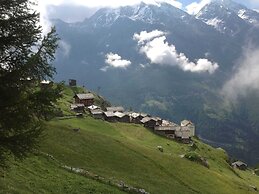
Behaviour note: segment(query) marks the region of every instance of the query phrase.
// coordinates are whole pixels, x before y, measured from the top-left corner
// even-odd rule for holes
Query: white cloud
[[[122,57],[117,54],[111,53],[110,53],[106,54],[106,56],[105,63],[109,66],[106,66],[100,70],[105,71],[110,67],[117,68],[127,69],[126,68],[131,65],[131,61],[123,59],[122,58]]]
[[[62,53],[64,57],[68,57],[70,53],[71,47],[71,45],[66,42],[67,41],[61,40],[59,42],[59,47],[61,51],[61,53]]]
[[[194,2],[186,6],[187,13],[192,14],[190,15],[194,15],[198,14],[199,11],[205,6],[211,2],[211,0],[202,0],[199,2]]]
[[[195,62],[190,62],[190,60],[186,57],[184,53],[178,53],[174,45],[169,45],[169,44],[166,40],[165,33],[161,33],[163,32],[156,30],[148,33],[144,31],[139,34],[134,34],[133,39],[138,41],[138,46],[139,44],[140,48],[139,52],[146,55],[147,58],[154,64],[177,66],[184,71],[196,72],[199,73],[204,72],[208,72],[211,74],[215,72],[218,67],[219,67],[217,63],[210,62],[208,59],[199,59]]]
[[[56,5],[67,4],[80,5],[90,7],[115,7],[129,5],[133,5],[143,2],[150,4],[158,4],[162,2],[165,2],[177,7],[180,8],[182,7],[182,3],[176,0],[123,0],[125,1],[117,0],[108,0],[110,1],[104,0],[62,0],[39,0],[40,2],[44,2],[45,5]]]
[[[243,97],[247,95],[250,91],[259,91],[259,49],[253,49],[249,48],[244,52],[244,56],[242,56],[243,59],[238,63],[238,67],[235,72],[233,76],[231,77],[229,81],[227,81],[223,88],[221,92],[224,97],[228,100],[232,101],[236,101],[239,97]]]
[[[146,41],[150,41],[150,40],[160,36],[165,35],[165,33],[161,31],[157,30],[155,30],[151,32],[143,31],[139,33],[141,34],[136,34],[136,33],[134,34],[133,39],[138,41],[138,44],[142,44],[146,42]]]

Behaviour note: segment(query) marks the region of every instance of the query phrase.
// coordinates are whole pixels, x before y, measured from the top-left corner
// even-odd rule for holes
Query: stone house
[[[191,121],[187,120],[183,120],[182,122],[181,120],[181,126],[183,130],[189,130],[190,132],[190,137],[196,136],[195,135],[195,126]]]

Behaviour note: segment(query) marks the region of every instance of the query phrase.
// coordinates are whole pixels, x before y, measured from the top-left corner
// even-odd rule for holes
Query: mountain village
[[[83,116],[83,113],[88,112],[93,118],[97,119],[101,119],[110,122],[117,122],[132,123],[142,125],[146,128],[150,129],[153,132],[159,135],[164,136],[170,139],[174,139],[183,143],[189,144],[191,142],[191,138],[195,135],[195,125],[191,121],[187,120],[183,120],[180,125],[177,124],[171,121],[165,120],[159,117],[155,117],[151,115],[144,113],[140,113],[132,111],[126,111],[122,106],[100,107],[95,104],[94,95],[91,93],[79,93],[74,95],[74,103],[70,105],[70,109],[75,112],[76,112],[78,116]],[[72,87],[76,86],[76,80],[69,80],[69,86]]]

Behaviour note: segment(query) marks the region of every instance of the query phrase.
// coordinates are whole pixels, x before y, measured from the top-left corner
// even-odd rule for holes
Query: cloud
[[[122,58],[122,57],[117,54],[111,53],[110,53],[106,54],[106,56],[105,63],[109,66],[106,66],[100,70],[104,71],[108,70],[107,69],[111,67],[116,68],[126,69],[127,67],[131,65],[131,61],[123,59]]]
[[[211,0],[202,0],[199,2],[194,2],[186,6],[186,9],[187,13],[192,14],[190,15],[194,15],[198,14],[201,9],[205,6],[211,2]]]
[[[211,74],[213,74],[218,68],[219,67],[217,63],[210,62],[208,59],[199,59],[195,62],[190,62],[190,60],[186,57],[184,53],[178,53],[175,46],[173,45],[169,45],[169,44],[166,40],[165,33],[161,31],[156,30],[148,33],[144,31],[139,34],[134,34],[133,39],[137,41],[140,48],[139,47],[139,52],[146,55],[147,58],[154,64],[166,65],[173,66],[177,66],[184,71],[196,72],[197,73],[207,72]]]
[[[61,40],[59,42],[59,48],[61,52],[64,57],[68,57],[70,53],[71,47],[71,45],[66,42],[67,41]]]
[[[244,51],[244,56],[242,56],[242,60],[239,61],[238,66],[235,72],[231,78],[226,82],[222,89],[221,93],[227,100],[236,102],[235,101],[240,97],[245,97],[249,92],[254,91],[259,91],[259,49],[255,49],[249,48]]]
[[[168,3],[172,5],[180,8],[182,5],[183,4],[176,0],[123,0],[125,1],[117,0],[108,0],[110,1],[104,0],[84,0],[86,1],[80,0],[39,0],[40,2],[44,2],[46,6],[47,5],[61,5],[63,4],[78,5],[90,7],[115,7],[122,6],[139,4],[140,2],[144,2],[148,4],[158,4],[164,2]]]
[[[142,44],[146,42],[146,41],[150,41],[150,40],[160,36],[165,35],[165,33],[161,31],[157,30],[155,30],[150,32],[144,31],[140,32],[140,34],[136,34],[136,33],[134,34],[133,39],[138,41],[138,44]]]

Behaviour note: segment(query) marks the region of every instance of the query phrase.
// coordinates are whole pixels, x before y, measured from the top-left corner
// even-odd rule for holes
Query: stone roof
[[[77,97],[81,100],[85,100],[94,99],[94,95],[92,93],[88,93],[86,94],[76,94],[75,97]]]
[[[120,106],[118,107],[108,107],[106,108],[107,112],[124,112],[124,108]]]
[[[149,117],[144,117],[141,121],[141,123],[145,123],[151,120],[151,118]]]
[[[82,104],[71,104],[70,107],[72,109],[83,107],[86,105]]]
[[[95,110],[91,110],[91,114],[96,115],[103,114],[103,111],[100,109],[93,109]]]
[[[234,165],[238,166],[242,166],[243,165],[247,166],[247,164],[241,161],[237,161],[233,163],[232,162],[232,167]]]
[[[190,121],[188,120],[185,120],[181,121],[181,126],[187,126],[192,125],[194,124]]]
[[[122,117],[126,116],[126,114],[119,112],[115,112],[114,115],[119,118],[124,118]]]
[[[90,110],[94,110],[99,109],[101,108],[95,105],[91,105],[91,106],[86,107]]]
[[[114,117],[116,115],[112,112],[108,111],[109,112],[104,112],[104,115],[107,117]]]

